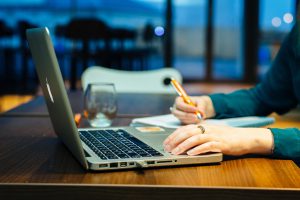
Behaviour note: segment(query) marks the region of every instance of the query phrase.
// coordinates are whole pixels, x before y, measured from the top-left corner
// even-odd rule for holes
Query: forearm
[[[270,155],[272,154],[274,146],[274,139],[272,133],[269,129],[263,128],[241,128],[241,134],[248,134],[249,136],[248,141],[248,145],[246,150],[246,154],[253,154]]]
[[[267,106],[262,103],[257,96],[256,92],[256,88],[254,88],[250,90],[241,90],[234,92],[230,94],[213,94],[209,95],[211,99],[215,112],[215,118],[226,118],[246,116],[263,116],[267,115],[271,113],[271,109]]]
[[[273,128],[269,129],[263,128],[241,128],[239,132],[248,136],[247,138],[244,138],[247,142],[244,144],[245,154],[254,154],[271,155],[276,158],[282,158],[287,159],[300,160],[300,130],[295,128],[281,129],[277,129]]]

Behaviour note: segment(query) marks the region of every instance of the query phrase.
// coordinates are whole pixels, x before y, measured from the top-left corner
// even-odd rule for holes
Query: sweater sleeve
[[[296,160],[300,161],[300,130],[295,128],[280,129],[272,128],[270,129],[273,134],[274,138],[274,147],[273,156],[279,158],[284,158]]]

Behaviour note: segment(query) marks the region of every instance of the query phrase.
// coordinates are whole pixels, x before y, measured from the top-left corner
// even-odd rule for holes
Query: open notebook
[[[247,116],[249,117],[242,117],[223,119],[208,119],[203,122],[209,124],[222,125],[226,125],[236,127],[259,127],[268,125],[274,123],[275,119],[271,117],[270,117],[269,117]],[[133,119],[131,125],[133,126],[148,125],[159,126],[167,128],[177,128],[181,126],[182,125],[178,119],[171,114],[154,116],[150,117],[138,118]]]

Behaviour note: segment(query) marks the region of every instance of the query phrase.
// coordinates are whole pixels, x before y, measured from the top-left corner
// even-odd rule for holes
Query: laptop
[[[119,127],[97,128],[85,128],[79,129],[76,127],[71,108],[57,59],[50,36],[48,28],[35,28],[33,29],[28,29],[26,33],[29,46],[37,72],[46,102],[48,110],[54,130],[57,135],[85,169],[94,170],[110,170],[127,169],[169,166],[210,163],[218,163],[222,161],[222,153],[216,153],[206,154],[195,156],[181,155],[177,156],[163,151],[163,141],[172,131],[172,129],[161,129],[161,131],[153,133],[139,131],[138,127]],[[101,81],[101,76],[98,80]]]

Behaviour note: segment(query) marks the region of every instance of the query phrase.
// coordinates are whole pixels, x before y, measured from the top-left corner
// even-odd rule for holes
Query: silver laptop
[[[49,32],[47,28],[36,28],[27,30],[27,38],[47,105],[52,124],[55,132],[58,136],[73,154],[85,169],[98,170],[110,170],[167,166],[195,164],[212,163],[217,163],[222,161],[222,153],[217,153],[207,154],[196,156],[181,155],[177,156],[164,152],[162,144],[164,140],[172,131],[166,130],[152,134],[140,132],[136,127],[126,127],[92,128],[77,129],[74,120],[73,115],[60,70]]]

